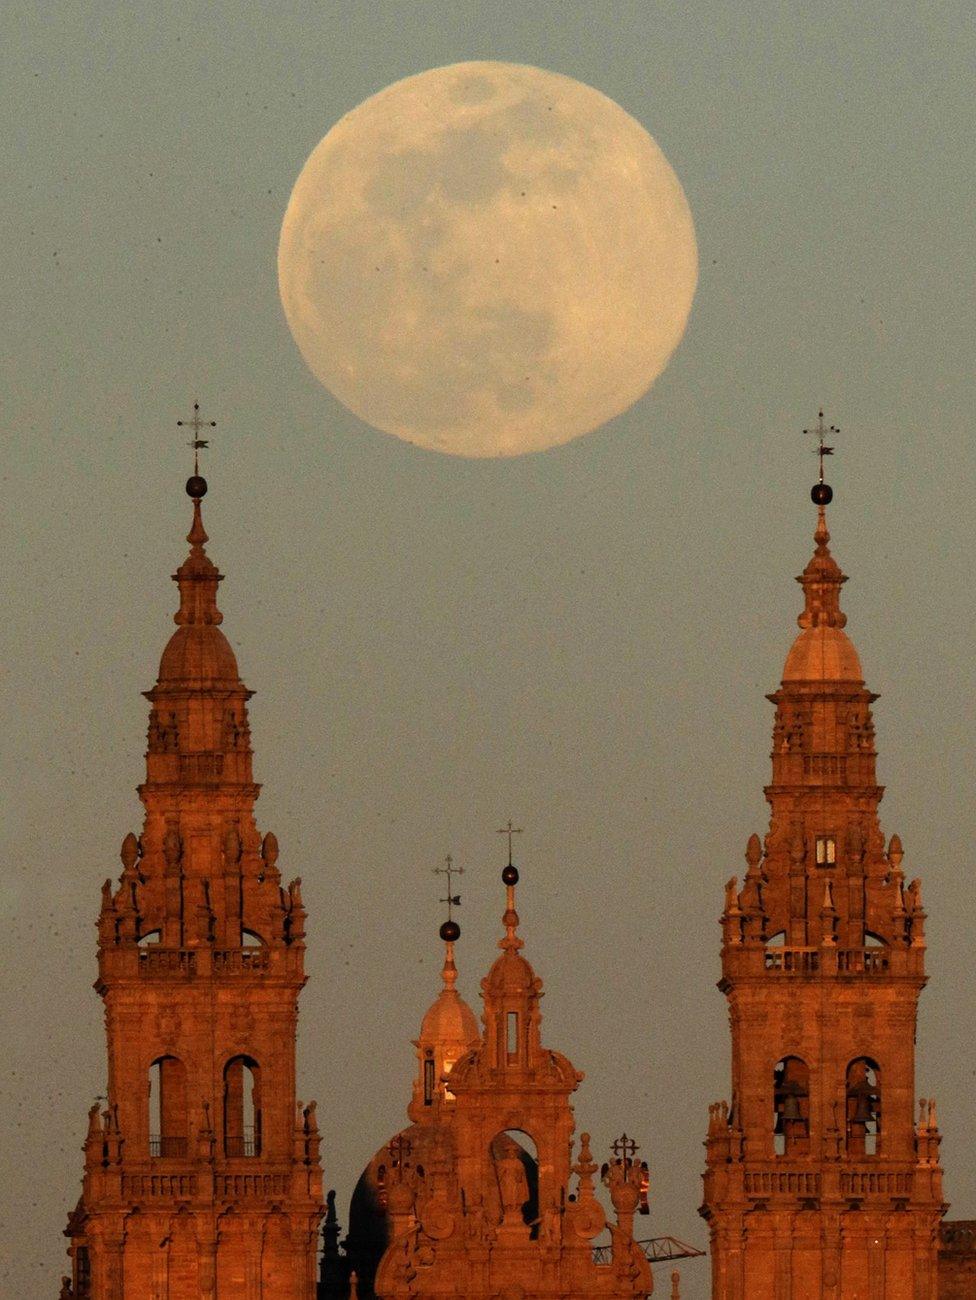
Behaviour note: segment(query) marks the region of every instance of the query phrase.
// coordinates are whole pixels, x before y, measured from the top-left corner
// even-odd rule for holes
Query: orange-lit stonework
[[[710,1108],[703,1213],[711,1229],[714,1300],[790,1297],[805,1300],[936,1300],[939,1223],[944,1210],[935,1103],[915,1099],[915,1029],[918,997],[925,983],[925,917],[918,880],[906,884],[898,836],[885,843],[879,822],[872,702],[838,599],[845,578],[830,551],[824,503],[831,495],[822,483],[814,554],[800,578],[805,604],[779,689],[768,698],[775,706],[769,828],[764,841],[750,837],[742,886],[734,877],[725,888],[721,987],[728,1000],[732,1039],[732,1096]]]
[[[574,1118],[569,1099],[583,1077],[561,1053],[543,1046],[540,1038],[542,982],[522,953],[514,895],[517,872],[510,864],[504,876],[508,892],[501,953],[481,985],[484,1003],[482,1035],[473,1014],[454,991],[453,942],[449,940],[442,993],[424,1020],[417,1043],[418,1071],[408,1113],[413,1123],[378,1152],[364,1174],[353,1200],[346,1260],[325,1259],[322,1296],[380,1297],[384,1300],[436,1297],[452,1300],[566,1300],[594,1296],[636,1300],[652,1292],[650,1267],[633,1234],[633,1222],[646,1186],[646,1166],[622,1145],[601,1171],[593,1159],[586,1133],[574,1148]],[[608,1187],[616,1218],[609,1224],[595,1193],[595,1177],[601,1174]],[[610,1242],[597,1258],[593,1242],[609,1227]]]
[[[181,597],[176,629],[164,651],[150,702],[146,780],[139,791],[146,812],[141,834],[124,837],[119,885],[104,883],[98,927],[98,991],[104,1000],[108,1050],[107,1100],[90,1110],[82,1195],[68,1222],[73,1276],[63,1284],[61,1296],[87,1300],[308,1300],[314,1296],[318,1225],[323,1211],[315,1104],[298,1108],[295,1078],[297,999],[304,982],[305,914],[298,880],[282,887],[275,836],[261,836],[255,823],[248,698],[215,601],[220,575],[206,553],[200,501],[207,485],[196,475],[187,486],[194,499],[189,554],[175,575]]]

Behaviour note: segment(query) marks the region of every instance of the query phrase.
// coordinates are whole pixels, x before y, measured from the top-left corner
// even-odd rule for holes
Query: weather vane
[[[186,421],[178,420],[177,427],[190,429],[193,433],[193,439],[187,444],[194,449],[194,476],[199,477],[199,467],[198,460],[199,450],[208,448],[209,440],[200,437],[201,430],[216,427],[216,421],[205,421],[199,415],[199,403],[195,402],[193,406],[194,415],[192,419]]]
[[[839,427],[832,425],[828,427],[824,425],[824,414],[822,408],[818,414],[818,423],[815,428],[802,430],[805,435],[814,435],[817,439],[817,446],[813,451],[819,456],[819,479],[811,490],[811,497],[815,504],[821,508],[829,504],[833,496],[832,488],[824,480],[824,457],[834,454],[834,447],[827,444],[827,439],[832,438],[840,432]]]
[[[506,827],[500,828],[496,833],[508,835],[508,865],[512,866],[512,838],[514,834],[523,833],[522,828],[516,828],[510,818],[507,823]]]
[[[433,868],[433,873],[439,875],[447,875],[447,897],[438,900],[442,903],[446,903],[448,910],[447,920],[449,924],[452,920],[452,908],[461,905],[461,895],[453,893],[452,876],[464,874],[464,867],[455,866],[452,855],[448,854],[445,859],[445,867]]]
[[[816,437],[818,444],[814,451],[819,457],[819,483],[824,484],[824,458],[834,454],[834,447],[827,444],[827,439],[832,438],[840,432],[839,427],[832,425],[828,427],[824,425],[824,413],[822,409],[818,412],[818,423],[816,427],[803,430],[804,435],[812,435]]]

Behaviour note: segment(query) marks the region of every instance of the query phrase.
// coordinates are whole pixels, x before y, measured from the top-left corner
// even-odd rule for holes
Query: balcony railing
[[[150,1157],[155,1158],[183,1158],[187,1156],[188,1145],[186,1136],[151,1135],[149,1141]]]
[[[841,1191],[843,1195],[861,1198],[876,1195],[887,1197],[893,1196],[908,1197],[912,1195],[914,1183],[913,1172],[905,1170],[895,1171],[880,1169],[856,1169],[841,1172]]]
[[[820,953],[818,949],[806,947],[770,947],[765,950],[765,970],[778,971],[788,974],[809,974],[818,972],[820,964]]]
[[[251,1129],[246,1129],[241,1135],[225,1135],[224,1142],[224,1152],[227,1157],[236,1158],[252,1158],[260,1155],[260,1134]]]
[[[775,946],[764,949],[764,967],[768,971],[799,975],[817,974],[823,967],[822,950],[814,947],[790,947]],[[890,959],[888,948],[876,947],[836,950],[837,972],[843,974],[881,975],[889,971]]]
[[[889,959],[887,951],[884,947],[872,947],[860,949],[837,950],[838,972],[843,973],[884,974],[889,970]]]
[[[180,975],[188,978],[194,976],[196,969],[196,954],[193,950],[174,948],[164,948],[156,944],[139,948],[139,974],[149,977],[164,974]]]
[[[796,1196],[804,1198],[815,1198],[820,1196],[820,1174],[814,1170],[788,1167],[773,1168],[744,1171],[744,1189],[747,1196],[754,1197],[781,1196]]]
[[[269,948],[262,947],[237,948],[224,950],[214,949],[213,954],[213,969],[215,973],[230,974],[244,974],[268,969],[270,958]]]

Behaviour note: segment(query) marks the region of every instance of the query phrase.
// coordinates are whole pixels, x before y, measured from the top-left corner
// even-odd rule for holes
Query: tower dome
[[[477,1017],[469,1005],[459,994],[453,984],[446,984],[447,963],[441,976],[445,979],[445,986],[423,1018],[420,1034],[420,1042],[441,1046],[446,1050],[458,1046],[465,1050],[476,1045],[480,1039]]]
[[[199,495],[193,495],[193,520],[187,539],[191,546],[189,554],[173,576],[179,587],[180,607],[174,617],[177,627],[161,655],[159,683],[165,685],[179,684],[194,687],[219,683],[240,684],[237,661],[229,642],[219,626],[224,618],[216,603],[217,586],[223,577],[204,549],[208,536],[203,525]]]
[[[420,1123],[438,1113],[442,1102],[453,1102],[446,1080],[457,1061],[482,1042],[476,1014],[458,992],[456,986],[458,974],[454,959],[454,938],[445,939],[445,955],[441,975],[443,986],[436,999],[423,1017],[419,1036],[414,1044],[417,1050],[419,1069],[414,1083],[413,1098],[409,1111],[411,1119]],[[455,926],[449,933],[459,934],[459,929]]]
[[[818,521],[814,536],[816,550],[798,580],[804,591],[804,608],[797,620],[801,630],[787,656],[782,679],[784,683],[809,683],[839,682],[863,685],[863,673],[857,651],[845,631],[846,615],[840,610],[840,588],[847,579],[829,549],[830,534],[827,528],[825,508],[823,503],[818,505]]]

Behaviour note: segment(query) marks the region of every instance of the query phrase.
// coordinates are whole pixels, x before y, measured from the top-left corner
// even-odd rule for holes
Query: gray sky
[[[449,849],[465,867],[459,966],[471,1002],[499,935],[501,841],[492,832],[511,815],[522,825],[520,906],[527,953],[546,982],[544,1038],[587,1073],[575,1110],[600,1151],[625,1126],[652,1163],[652,1231],[706,1242],[697,1211],[708,1102],[727,1094],[729,1049],[715,919],[750,832],[764,830],[771,706],[800,601],[793,579],[811,552],[813,459],[799,434],[821,403],[843,431],[832,470],[834,551],[852,577],[844,601],[876,704],[885,827],[904,837],[909,875],[922,875],[929,918],[931,985],[922,998],[918,1092],[938,1096],[952,1215],[975,1216],[972,936],[976,913],[970,878],[974,712],[971,575],[973,366],[974,34],[970,4],[630,3],[275,4],[12,3],[1,15],[2,232],[5,620],[2,632],[4,873],[3,1291],[49,1297],[64,1266],[62,1226],[79,1190],[86,1108],[105,1083],[101,1004],[91,988],[99,891],[126,830],[139,828],[146,702],[175,605],[170,573],[185,553],[187,452],[174,425],[196,397],[220,424],[207,466],[210,549],[224,571],[224,621],[250,687],[261,827],[280,836],[283,869],[306,880],[310,981],[301,1001],[300,1095],[319,1099],[326,1178],[345,1208],[358,1169],[403,1120],[414,1059],[409,1041],[437,987],[438,863]],[[291,187],[309,152],[339,115],[391,81],[431,66],[472,57],[534,63],[596,85],[651,130],[680,177],[696,220],[702,274],[686,340],[648,398],[602,431],[534,458],[473,463],[421,451],[360,424],[314,382],[293,345],[277,301],[277,231]],[[705,1296],[705,1264],[685,1268],[688,1300]]]

